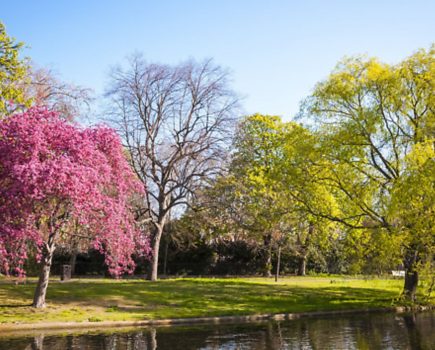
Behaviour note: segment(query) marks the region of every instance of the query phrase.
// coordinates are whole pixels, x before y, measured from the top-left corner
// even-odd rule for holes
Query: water
[[[426,313],[400,315],[392,314],[361,314],[350,316],[306,318],[292,321],[218,325],[206,325],[148,328],[139,328],[127,330],[108,330],[90,331],[80,334],[55,334],[47,332],[22,335],[0,335],[0,350],[62,350],[66,349],[89,350],[157,350],[179,350],[199,349],[204,350],[231,349],[266,349],[270,350],[279,349],[401,349],[435,349],[435,312],[424,312]]]

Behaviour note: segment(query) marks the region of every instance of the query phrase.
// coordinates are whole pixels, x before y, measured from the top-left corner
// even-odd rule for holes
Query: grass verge
[[[391,307],[400,294],[403,284],[403,280],[383,279],[363,279],[336,277],[287,277],[276,283],[271,279],[259,278],[237,278],[231,279],[197,278],[170,279],[151,282],[139,280],[79,279],[64,283],[52,280],[48,288],[46,309],[35,309],[30,306],[36,281],[30,280],[25,284],[16,284],[10,280],[4,279],[0,281],[0,323],[76,322],[89,321],[93,322],[108,321],[131,321],[151,319],[228,316],[273,313],[285,313]],[[430,302],[435,302],[433,297]]]

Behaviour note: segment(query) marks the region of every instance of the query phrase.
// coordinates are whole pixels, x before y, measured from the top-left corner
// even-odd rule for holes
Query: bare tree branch
[[[182,210],[207,178],[214,178],[220,171],[229,147],[236,120],[235,113],[238,104],[235,94],[229,89],[228,73],[210,60],[199,63],[191,61],[175,66],[146,63],[139,55],[130,59],[128,69],[116,68],[111,75],[111,86],[106,95],[111,101],[110,118],[117,126],[129,153],[131,163],[137,175],[147,189],[144,205],[153,226],[153,243],[154,259],[151,279],[156,279],[159,241],[170,211]]]

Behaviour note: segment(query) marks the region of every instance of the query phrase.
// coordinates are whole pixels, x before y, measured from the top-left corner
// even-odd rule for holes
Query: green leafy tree
[[[285,241],[299,261],[298,274],[305,275],[307,259],[314,244],[319,244],[334,232],[334,223],[316,214],[319,212],[332,214],[338,208],[334,197],[324,185],[313,180],[322,174],[324,167],[315,160],[319,154],[315,135],[297,123],[291,122],[285,123],[279,117],[256,114],[248,117],[241,123],[235,144],[236,150],[230,170],[234,185],[233,195],[245,214],[240,216],[244,226],[251,234],[262,238],[265,252],[265,273],[270,274],[272,247]]]
[[[278,235],[287,210],[283,205],[281,194],[277,190],[277,182],[273,175],[282,155],[282,146],[285,135],[285,125],[279,117],[256,114],[247,117],[240,123],[235,142],[236,149],[230,168],[230,176],[234,189],[234,199],[242,210],[239,214],[239,223],[250,235],[261,239],[263,247],[264,265],[263,275],[271,276],[272,260],[272,252],[274,239]]]
[[[327,169],[321,156],[317,135],[306,128],[294,122],[288,122],[285,127],[285,136],[281,145],[282,155],[279,159],[273,175],[277,184],[277,190],[283,198],[287,211],[286,217],[287,221],[285,225],[290,232],[289,239],[293,250],[299,261],[298,274],[305,275],[308,256],[316,250],[327,247],[331,238],[338,235],[337,224],[327,219],[328,216],[337,215],[339,208],[334,193],[318,180],[326,175]],[[323,216],[318,214],[323,212]]]
[[[392,189],[388,217],[393,227],[392,231],[394,235],[400,242],[405,265],[410,271],[411,277],[405,281],[405,290],[414,295],[416,291],[420,271],[426,273],[433,284],[434,272],[435,241],[435,159],[434,138],[416,144],[405,159],[405,170]]]
[[[321,133],[323,156],[328,171],[321,179],[322,183],[340,196],[341,215],[321,214],[352,229],[371,229],[378,232],[388,232],[391,238],[399,242],[405,273],[404,297],[414,300],[418,283],[418,265],[427,257],[426,246],[433,247],[434,226],[429,226],[433,208],[433,182],[426,171],[434,161],[429,151],[424,157],[423,166],[414,166],[410,158],[420,158],[422,146],[434,150],[434,101],[435,67],[434,59],[435,47],[428,50],[421,50],[397,65],[388,65],[377,60],[359,57],[346,59],[338,65],[329,78],[317,85],[313,94],[307,101],[304,117],[312,117]],[[411,206],[403,207],[410,200]]]
[[[0,22],[0,118],[10,114],[22,107],[29,107],[31,101],[26,98],[22,88],[22,84],[27,78],[27,65],[25,60],[20,59],[19,54],[24,43],[17,42],[7,34],[4,24]]]

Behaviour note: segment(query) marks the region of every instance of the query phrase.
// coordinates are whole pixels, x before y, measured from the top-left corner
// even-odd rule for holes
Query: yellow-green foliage
[[[13,38],[9,37],[6,32],[5,26],[0,21],[0,119],[21,106],[29,106],[30,101],[26,99],[23,89],[23,84],[28,83],[27,74],[27,66],[25,62],[19,58],[19,52],[23,45],[22,43],[16,43]]]
[[[334,193],[339,202],[340,212],[334,218],[347,226],[362,230],[359,234],[351,233],[356,245],[355,254],[362,247],[373,246],[381,258],[390,255],[381,253],[376,244],[384,242],[384,250],[392,249],[401,254],[406,268],[412,270],[432,259],[435,247],[434,211],[435,195],[434,191],[435,99],[435,45],[427,50],[421,50],[396,65],[389,65],[372,58],[358,57],[344,59],[326,80],[318,84],[305,105],[304,116],[312,118],[317,124],[321,139],[325,170],[319,180]],[[395,241],[389,244],[388,239]]]

